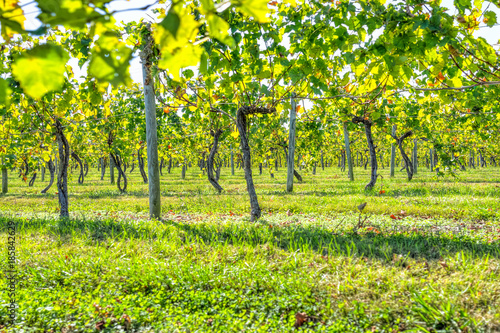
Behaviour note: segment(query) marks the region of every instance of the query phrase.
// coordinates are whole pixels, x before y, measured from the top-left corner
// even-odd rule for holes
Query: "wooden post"
[[[324,162],[324,155],[322,150],[321,152],[321,165],[323,172],[325,167]]]
[[[348,165],[348,174],[350,181],[354,181],[353,168],[350,146],[349,135],[347,127],[347,122],[344,122],[343,125],[344,137],[345,145],[346,157]]]
[[[181,178],[184,179],[185,179],[187,167],[186,162],[185,156],[183,156],[183,160],[181,174]]]
[[[395,166],[396,148],[394,143],[392,143],[391,146],[391,152],[390,177],[394,177],[395,175]],[[397,127],[396,125],[393,125],[392,130],[392,135],[395,136]]]
[[[148,31],[144,36],[143,45],[143,49],[140,54],[142,63],[144,88],[145,111],[146,121],[147,160],[148,164],[149,207],[150,217],[160,219],[161,211],[160,182],[157,135],[157,131],[156,110],[154,88],[154,81],[151,73],[151,69],[153,62],[153,48],[154,42],[150,32],[150,27],[148,26]]]
[[[109,156],[109,166],[110,178],[110,182],[111,184],[115,184],[114,169],[115,168],[114,161],[111,157],[111,153]]]
[[[414,175],[417,174],[418,156],[418,147],[417,145],[418,139],[414,139],[414,143],[413,158],[413,173]]]
[[[434,159],[433,150],[431,149],[429,149],[430,163],[430,171],[433,172],[434,170]]]
[[[288,157],[287,170],[287,192],[293,192],[294,163],[295,141],[296,117],[296,110],[295,93],[292,93],[291,102],[290,116],[289,133]]]
[[[2,193],[5,194],[8,192],[8,174],[7,169],[4,165],[2,168]]]
[[[235,172],[234,169],[235,169],[234,162],[234,154],[232,144],[230,145],[231,155],[231,173],[234,177]]]

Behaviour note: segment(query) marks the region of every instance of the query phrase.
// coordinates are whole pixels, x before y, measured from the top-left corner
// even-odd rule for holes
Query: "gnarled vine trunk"
[[[214,137],[213,142],[207,161],[207,166],[206,164],[208,179],[209,181],[219,194],[221,193],[223,189],[220,185],[217,180],[214,176],[214,162],[215,154],[217,153],[218,145],[219,140],[220,136],[223,132],[220,128],[216,131],[211,131],[211,135]]]
[[[405,133],[399,138],[398,138],[394,135],[393,137],[396,141],[400,151],[403,159],[405,163],[405,167],[407,174],[408,180],[411,180],[414,172],[413,165],[410,159],[406,154],[402,146],[404,139],[405,139],[413,134],[412,131],[409,131]]]
[[[377,167],[378,169],[375,147],[373,142],[373,138],[371,129],[373,124],[371,120],[363,118],[364,117],[354,116],[352,120],[354,124],[363,123],[365,129],[365,133],[367,140],[368,147],[370,155],[371,172],[370,173],[370,182],[365,186],[365,190],[371,190],[375,186],[377,179],[378,174],[377,173]]]
[[[141,150],[140,148],[137,152],[138,162],[141,175],[143,179],[143,181],[146,185],[148,183],[148,179],[144,169],[144,160],[141,154]]]
[[[247,115],[254,114],[266,114],[275,112],[275,108],[266,108],[251,106],[245,106],[238,109],[236,122],[240,137],[241,147],[243,154],[243,164],[247,186],[247,190],[250,198],[251,210],[251,221],[255,221],[261,216],[261,212],[253,181],[251,166],[251,152],[247,135]]]
[[[59,160],[59,169],[57,179],[57,184],[58,194],[60,209],[60,216],[64,218],[69,216],[69,202],[67,185],[68,167],[69,163],[70,149],[69,144],[64,134],[62,124],[56,119],[55,125],[56,131],[55,131],[58,144]]]
[[[55,173],[55,166],[51,158],[48,163],[47,161],[47,166],[49,170],[50,176],[50,181],[46,188],[45,188],[40,192],[42,193],[46,193],[51,187],[53,185]]]
[[[101,180],[104,180],[105,172],[106,164],[105,159],[101,157],[100,161],[101,163]]]
[[[114,154],[110,152],[110,156],[113,161],[114,164],[118,171],[118,179],[117,184],[118,188],[122,194],[123,193],[126,192],[127,186],[127,180],[125,172],[122,168],[122,164],[120,159]],[[123,188],[121,185],[121,181],[123,177]]]
[[[71,155],[77,162],[79,164],[80,168],[80,172],[79,176],[78,181],[79,184],[83,184],[84,180],[84,170],[82,162],[79,156],[74,152],[72,152]]]
[[[28,187],[32,187],[33,186],[37,176],[37,172],[34,172],[34,173],[31,179],[30,180],[28,185],[30,186]]]

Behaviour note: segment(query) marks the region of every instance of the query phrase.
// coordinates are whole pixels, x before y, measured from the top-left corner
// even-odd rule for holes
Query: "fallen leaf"
[[[99,331],[105,328],[105,321],[103,320],[100,321],[95,324],[95,329]]]
[[[294,325],[295,328],[301,327],[308,319],[308,318],[307,314],[303,313],[296,313],[295,317],[296,319],[296,321]]]

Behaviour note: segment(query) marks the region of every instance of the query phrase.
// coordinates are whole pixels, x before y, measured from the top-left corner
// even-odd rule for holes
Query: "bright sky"
[[[129,10],[136,8],[141,8],[151,4],[155,3],[155,0],[115,0],[110,3],[108,7],[111,11],[123,11],[114,15],[117,22],[123,22],[127,23],[133,21],[138,21],[142,18],[148,21],[153,21],[154,15],[152,10],[160,5],[155,5],[146,11],[140,10]],[[476,32],[476,36],[484,37],[490,45],[493,45],[498,50],[500,34],[500,23],[491,28],[482,23],[478,32]],[[24,27],[29,30],[35,30],[40,24],[36,18],[37,14],[37,8],[31,0],[20,0],[21,5],[28,4],[23,7],[27,15],[27,20]],[[131,61],[130,74],[134,82],[142,83],[142,69],[138,56]],[[70,63],[74,70],[76,77],[84,74],[86,70],[80,71],[76,60],[71,60]],[[449,8],[454,8],[453,4],[453,0],[443,0],[442,5]],[[490,5],[489,10],[495,11],[500,22],[500,11],[495,5]],[[458,14],[454,11],[452,15]],[[486,8],[486,3],[483,10]]]

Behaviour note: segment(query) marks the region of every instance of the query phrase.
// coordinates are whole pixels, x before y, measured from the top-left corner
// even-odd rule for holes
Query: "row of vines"
[[[383,0],[335,1],[202,1],[156,2],[161,6],[155,10],[159,23],[137,22],[117,25],[106,5],[111,1],[63,1],[49,5],[44,1],[37,1],[41,26],[37,31],[25,31],[23,7],[16,1],[0,2],[0,21],[4,42],[0,54],[0,159],[2,171],[2,192],[8,192],[7,173],[15,171],[31,186],[40,172],[43,181],[48,171],[51,182],[42,192],[47,192],[55,180],[62,218],[69,216],[68,169],[78,168],[78,182],[83,183],[90,167],[98,168],[103,180],[107,168],[119,191],[127,193],[127,174],[136,170],[149,185],[151,217],[160,218],[160,176],[178,166],[184,179],[187,167],[199,167],[219,194],[224,190],[220,177],[222,167],[244,169],[253,222],[262,215],[251,172],[268,173],[270,178],[278,168],[288,167],[287,191],[293,191],[293,179],[304,181],[303,169],[315,174],[318,168],[335,166],[348,171],[349,179],[354,180],[353,165],[371,170],[365,189],[374,190],[381,168],[390,168],[391,177],[397,170],[405,170],[409,182],[425,167],[436,172],[437,176],[477,167],[497,166],[500,156],[499,62],[498,53],[484,38],[476,37],[478,29],[493,29],[497,26],[496,13],[500,5],[497,1],[455,0],[455,15],[439,1],[418,0],[387,3]],[[142,85],[132,82],[128,73],[129,61],[139,55],[145,77]],[[86,69],[86,77],[75,77],[69,59]]]

